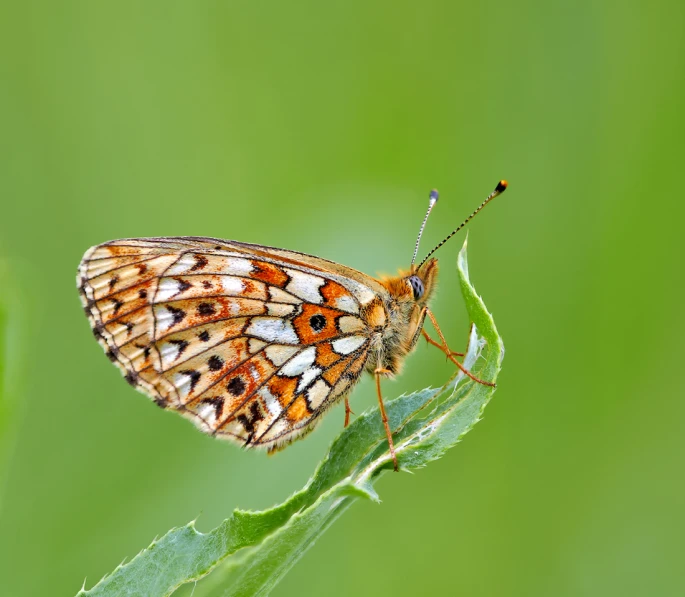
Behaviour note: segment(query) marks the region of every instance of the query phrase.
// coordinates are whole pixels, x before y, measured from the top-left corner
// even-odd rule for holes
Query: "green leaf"
[[[380,501],[372,485],[381,473],[392,469],[392,462],[378,408],[361,415],[340,434],[306,486],[280,505],[260,512],[237,510],[219,526],[206,534],[198,532],[192,522],[183,527],[173,529],[89,590],[81,590],[78,596],[166,596],[185,583],[194,582],[215,571],[194,589],[194,597],[221,595],[227,597],[266,595],[328,527],[357,499],[363,498]],[[436,389],[427,389],[387,401],[386,406],[401,469],[409,470],[421,467],[441,456],[462,438],[480,418],[495,389],[475,382],[458,372],[445,385]],[[465,364],[477,377],[494,382],[501,367],[503,347],[492,318],[469,281],[465,243],[459,255],[457,266],[461,288],[468,313],[473,323]]]

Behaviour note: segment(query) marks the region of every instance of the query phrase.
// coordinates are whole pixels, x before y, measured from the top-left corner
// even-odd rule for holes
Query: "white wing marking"
[[[351,297],[351,296],[348,295],[339,297],[335,301],[335,307],[341,310],[349,313],[358,314],[359,312],[359,307],[356,301]]]
[[[273,419],[277,418],[281,414],[282,410],[281,404],[275,396],[270,392],[268,388],[264,387],[257,394],[262,398],[267,409],[271,415]]]
[[[253,317],[249,326],[246,331],[247,335],[256,337],[270,343],[276,343],[296,345],[299,344],[299,340],[291,322],[286,320],[263,317]]]
[[[348,336],[350,337],[340,338],[333,341],[332,344],[333,349],[336,353],[344,355],[350,354],[365,343],[367,339],[362,336]]]
[[[311,387],[307,392],[307,396],[311,409],[315,410],[318,409],[330,392],[330,388],[326,382],[319,378]]]
[[[306,371],[314,363],[316,356],[316,348],[312,346],[305,349],[289,361],[279,370],[279,374],[291,377],[299,375]]]
[[[282,365],[295,354],[299,351],[299,348],[294,346],[270,345],[265,349],[266,356],[277,368]]]
[[[310,382],[317,378],[322,372],[321,368],[316,367],[312,367],[305,370],[302,374],[296,390],[296,394],[300,393],[308,386]]]
[[[295,304],[299,304],[303,301],[301,299],[275,286],[269,286],[269,291],[271,300],[275,302],[284,303]]]
[[[363,321],[357,317],[353,316],[343,316],[338,319],[338,323],[341,333],[348,334],[363,331],[366,327]]]
[[[267,303],[266,306],[268,315],[274,317],[285,317],[293,313],[295,309],[295,306],[291,304],[273,303]]]
[[[310,303],[319,304],[323,303],[323,297],[318,289],[326,283],[323,278],[288,268],[283,269],[291,278],[285,289],[289,292],[301,298]]]

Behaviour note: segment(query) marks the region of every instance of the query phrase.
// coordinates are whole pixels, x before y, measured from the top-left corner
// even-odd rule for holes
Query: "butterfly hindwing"
[[[308,431],[325,409],[346,394],[359,378],[369,357],[371,335],[363,314],[366,306],[384,290],[378,282],[360,272],[308,255],[253,245],[203,238],[162,238],[158,239],[126,239],[98,245],[86,253],[79,269],[79,286],[84,306],[96,337],[130,383],[154,399],[161,406],[174,409],[193,419],[203,431],[233,439],[247,445],[279,446]]]

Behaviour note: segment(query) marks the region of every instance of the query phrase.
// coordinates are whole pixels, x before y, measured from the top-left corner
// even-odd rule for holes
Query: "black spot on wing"
[[[246,432],[251,435],[254,434],[256,424],[260,421],[264,419],[264,416],[260,409],[258,401],[252,401],[249,406],[249,411],[248,415],[244,414],[239,414],[236,418],[243,426]],[[250,442],[251,438],[250,436],[246,442],[246,444]]]
[[[113,298],[109,300],[114,304],[113,316],[116,315],[119,310],[120,310],[124,303],[120,300],[116,298]]]
[[[310,326],[314,332],[318,332],[322,330],[326,327],[326,318],[320,314],[316,314],[309,319]]]
[[[191,287],[193,285],[185,280],[180,279],[176,279],[179,285],[178,293],[182,293],[184,292]]]
[[[173,321],[172,325],[175,325],[181,322],[186,316],[186,312],[182,309],[168,305],[166,307],[173,317]]]
[[[200,403],[210,404],[214,407],[215,411],[215,416],[218,421],[221,417],[224,403],[224,398],[219,396],[217,397],[213,397],[203,398]]]
[[[203,269],[208,263],[208,259],[204,255],[194,254],[195,263],[190,271],[195,271]]]
[[[228,383],[226,387],[230,394],[236,397],[241,396],[245,391],[246,385],[240,377],[233,377]]]
[[[212,371],[218,371],[223,367],[224,363],[223,359],[216,355],[212,355],[208,360],[208,368]]]
[[[213,315],[216,313],[216,309],[213,303],[203,302],[198,305],[197,309],[197,313],[201,316],[205,317]]]
[[[177,358],[181,356],[188,346],[189,342],[185,340],[173,339],[169,339],[169,343],[174,345],[178,347],[178,353]]]

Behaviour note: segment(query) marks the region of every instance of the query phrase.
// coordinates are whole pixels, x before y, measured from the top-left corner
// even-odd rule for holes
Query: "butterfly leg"
[[[434,340],[430,336],[423,328],[421,332],[423,336],[429,344],[435,346],[444,352],[445,352],[445,347]],[[454,356],[463,357],[465,356],[465,353],[461,353],[453,351],[450,351],[450,354]]]
[[[350,414],[355,414],[350,407],[348,397],[346,396],[344,400],[345,404],[345,418],[344,427],[345,427],[349,426]]]
[[[496,384],[479,379],[466,369],[463,364],[456,360],[450,350],[446,341],[434,316],[430,310],[426,308],[426,312],[439,336],[439,337],[443,344],[440,348],[444,351],[447,356],[463,373],[476,382],[488,386],[495,388]]]
[[[380,384],[380,378],[382,374],[390,373],[387,369],[379,368],[374,371],[381,416],[386,433],[388,441],[390,453],[393,460],[395,473],[399,470],[397,457],[395,451],[393,439],[383,401]]]

